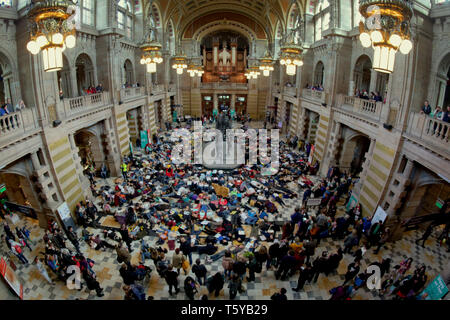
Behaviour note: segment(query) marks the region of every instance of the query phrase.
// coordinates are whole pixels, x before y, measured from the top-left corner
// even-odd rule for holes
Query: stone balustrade
[[[427,145],[430,144],[443,150],[450,154],[450,145],[449,141],[450,129],[450,123],[445,122],[440,120],[434,119],[427,115],[418,113],[410,113],[409,119],[407,128],[406,133],[412,137],[422,140],[426,146]]]
[[[152,84],[151,86],[150,84],[149,91],[153,94],[159,94],[164,93],[165,89],[165,88],[164,84]],[[172,86],[175,88],[175,87],[173,84]]]
[[[286,86],[284,92],[286,95],[291,96],[293,97],[297,95],[297,88],[295,87],[290,87]]]
[[[223,90],[221,89],[230,90],[234,90],[232,89],[239,90],[248,90],[248,84],[246,83],[231,83],[223,82],[225,83],[215,82],[211,82],[209,83],[201,83],[201,89],[218,89]]]
[[[4,141],[9,141],[10,139],[17,138],[22,136],[26,136],[27,133],[33,131],[38,128],[37,119],[34,108],[26,108],[26,109],[6,115],[0,117],[0,145],[2,145]]]
[[[120,100],[123,101],[124,101],[135,98],[145,95],[145,88],[143,87],[133,87],[129,88],[124,88],[120,90]]]
[[[358,114],[375,121],[381,121],[381,115],[383,107],[384,107],[382,102],[378,102],[370,100],[360,99],[360,98],[342,95],[338,95],[338,100],[337,107],[345,110],[353,112],[354,114]]]
[[[109,102],[109,92],[104,92],[100,93],[93,94],[72,98],[67,98],[63,100],[63,112],[60,117],[68,118],[101,106],[107,105]]]
[[[302,97],[305,98],[309,99],[314,100],[321,103],[326,103],[326,93],[323,91],[308,89],[307,88],[302,90]]]

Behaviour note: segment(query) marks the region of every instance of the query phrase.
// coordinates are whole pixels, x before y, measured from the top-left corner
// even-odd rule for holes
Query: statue
[[[231,55],[229,51],[227,49],[227,44],[225,40],[223,43],[223,49],[221,53],[219,55],[219,66],[230,66],[231,60]]]
[[[231,129],[231,122],[228,116],[225,112],[220,112],[216,122],[216,129],[220,130],[222,133],[224,141],[226,138],[226,131],[227,129]]]

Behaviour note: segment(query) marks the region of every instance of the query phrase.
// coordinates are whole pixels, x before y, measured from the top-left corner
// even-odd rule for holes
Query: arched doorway
[[[372,63],[369,57],[365,55],[361,55],[363,56],[359,57],[355,65],[353,76],[354,85],[356,90],[362,91],[366,90],[369,93],[370,88],[371,74]]]
[[[316,65],[314,72],[314,83],[311,85],[322,85],[323,87],[324,68],[324,65],[320,60]]]
[[[83,95],[86,91],[89,86],[95,86],[94,69],[92,61],[87,54],[80,54],[76,60],[76,74],[78,90],[78,95]]]
[[[339,161],[339,166],[341,170],[347,170],[354,175],[358,175],[362,170],[362,166],[365,160],[365,155],[368,151],[370,146],[370,140],[368,137],[361,134],[355,134],[357,135],[352,135],[347,138],[344,143],[341,157]]]
[[[12,93],[11,89],[12,79],[12,72],[10,63],[8,59],[0,52],[0,103],[4,103],[9,97],[12,101]],[[14,101],[11,102],[14,103]]]
[[[100,143],[100,139],[93,133],[89,131],[83,129],[74,134],[75,143],[79,150],[79,155],[81,159],[81,163],[84,169],[88,169],[88,166],[93,165],[95,169],[100,169],[103,163],[104,163],[108,166]]]
[[[450,105],[450,52],[444,58],[439,65],[437,72],[436,79],[436,106],[440,106],[440,107],[444,108]]]
[[[128,59],[127,59],[124,64],[123,71],[124,69],[124,84],[127,85],[125,86],[134,84],[134,77],[133,66],[130,60]]]
[[[63,97],[66,98],[72,97],[71,78],[70,72],[70,68],[69,64],[65,55],[63,53],[63,69],[58,71],[57,70],[58,86],[59,90]]]

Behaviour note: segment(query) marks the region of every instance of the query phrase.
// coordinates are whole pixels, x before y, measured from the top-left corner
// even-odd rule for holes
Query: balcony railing
[[[246,83],[234,83],[226,82],[222,83],[218,82],[212,82],[208,83],[201,83],[201,89],[223,89],[234,90],[232,89],[239,90],[248,90],[248,84]]]
[[[450,153],[450,145],[449,141],[450,129],[450,123],[445,122],[440,120],[434,119],[424,114],[414,113],[410,114],[406,133],[412,137],[418,138],[427,144],[433,145],[444,150],[448,153]]]
[[[134,88],[125,88],[120,90],[120,99],[121,101],[125,101],[130,99],[139,97],[145,95],[145,88],[143,87],[136,87]]]
[[[165,86],[162,84],[152,84],[151,86],[150,84],[149,90],[151,93],[152,94],[157,94],[164,93],[165,89]],[[174,86],[173,84],[172,86]]]
[[[377,102],[370,100],[361,99],[356,97],[347,96],[343,95],[339,95],[338,102],[338,107],[351,112],[362,115],[376,121],[380,120],[383,104],[382,102]]]
[[[291,87],[285,86],[284,94],[285,93],[287,95],[292,96],[296,96],[297,94],[297,88],[295,87]]]
[[[303,97],[309,99],[315,100],[321,103],[326,103],[326,95],[325,91],[321,91],[309,89],[303,89],[302,94]]]
[[[0,142],[7,140],[25,135],[27,132],[32,131],[38,127],[37,120],[34,109],[27,108],[23,110],[6,115],[0,117]]]
[[[73,98],[68,98],[63,100],[63,108],[64,106],[63,114],[59,115],[68,118],[73,116],[90,110],[91,109],[106,105],[109,103],[109,92],[103,92],[101,93],[92,94]]]

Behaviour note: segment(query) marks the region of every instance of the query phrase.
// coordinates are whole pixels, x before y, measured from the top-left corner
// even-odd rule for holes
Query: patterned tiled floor
[[[88,257],[95,261],[94,269],[105,295],[102,299],[97,297],[94,292],[70,290],[62,283],[58,282],[53,286],[46,282],[33,264],[25,266],[14,260],[17,266],[17,275],[21,278],[24,285],[24,298],[28,300],[57,299],[96,299],[121,300],[125,296],[122,289],[123,283],[119,273],[120,266],[117,261],[115,250],[95,251],[83,243],[80,250]],[[347,253],[335,273],[328,276],[320,275],[317,283],[306,284],[301,292],[296,292],[291,289],[297,286],[297,274],[284,281],[276,280],[273,270],[267,271],[264,266],[261,273],[257,274],[254,282],[248,283],[244,279],[245,292],[237,295],[236,299],[243,300],[261,300],[270,299],[271,295],[283,287],[287,290],[288,299],[321,300],[326,300],[330,298],[329,290],[338,285],[342,284],[347,266],[354,258]],[[415,240],[420,237],[421,231],[410,231],[400,240],[395,243],[390,243],[375,256],[372,250],[367,251],[362,260],[362,270],[374,261],[389,257],[393,260],[392,267],[409,256],[414,259],[412,271],[416,265],[424,263],[427,267],[429,281],[437,275],[449,264],[450,255],[447,251],[447,247],[440,248],[435,239],[430,237],[424,248],[415,244]],[[152,268],[151,279],[146,286],[147,294],[161,300],[182,299],[187,299],[184,293],[183,286],[185,275],[181,271],[179,282],[181,291],[177,295],[169,296],[167,283],[157,273],[153,262],[149,259],[145,263]],[[36,244],[31,253],[25,248],[25,255],[30,261],[43,250],[41,241],[43,232],[33,219],[23,218],[20,223],[25,223],[32,232],[32,237]],[[343,248],[342,240],[336,241],[328,238],[322,240],[319,247],[316,251],[316,256],[321,255],[322,251],[334,252],[339,244]],[[380,299],[377,293],[361,288],[356,293],[353,299],[357,300]],[[296,199],[286,201],[286,206],[281,210],[282,214],[281,220],[285,221],[289,218],[298,202]],[[214,262],[207,264],[208,275],[212,275],[217,271],[222,271],[221,259]],[[132,263],[137,264],[140,258],[140,241],[133,242]],[[209,299],[230,299],[226,283],[218,298],[208,295]],[[102,226],[116,227],[117,223],[110,217],[100,219]],[[196,295],[196,299],[200,298],[203,294],[209,294],[203,285]],[[150,245],[154,245],[157,239],[148,236],[143,239]],[[97,229],[88,228],[90,233],[99,233]],[[193,261],[198,257],[198,253],[193,253]],[[245,232],[249,235],[251,227],[247,227]],[[168,257],[170,261],[173,251],[169,251]],[[56,277],[49,272],[53,279]],[[206,261],[202,256],[202,263]]]

